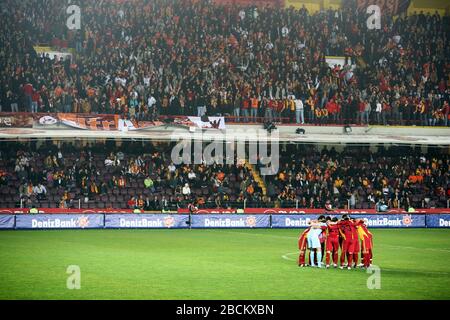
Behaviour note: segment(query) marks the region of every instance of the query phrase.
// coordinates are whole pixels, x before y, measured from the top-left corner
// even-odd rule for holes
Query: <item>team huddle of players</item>
[[[324,254],[326,252],[326,268],[330,267],[331,257],[334,268],[338,268],[339,249],[341,252],[339,264],[340,270],[346,267],[349,269],[359,267],[369,268],[372,262],[372,253],[373,245],[372,236],[363,220],[359,219],[355,219],[343,214],[342,219],[321,216],[316,220],[312,220],[309,227],[301,234],[298,242],[300,251],[298,263],[300,267],[306,266],[305,260],[307,248],[309,251],[309,266],[321,268]],[[358,264],[360,256],[361,253],[361,264]]]

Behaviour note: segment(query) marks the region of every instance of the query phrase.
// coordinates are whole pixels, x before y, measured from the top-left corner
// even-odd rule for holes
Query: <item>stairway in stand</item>
[[[259,173],[253,164],[251,164],[246,160],[244,164],[245,167],[249,170],[250,170],[253,178],[261,189],[262,191],[263,196],[267,196],[267,187],[264,181]]]

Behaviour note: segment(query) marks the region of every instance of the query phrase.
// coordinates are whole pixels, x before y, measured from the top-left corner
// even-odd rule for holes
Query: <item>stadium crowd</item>
[[[228,208],[234,204],[243,207],[245,199],[261,200],[261,189],[254,180],[250,171],[243,165],[185,165],[175,166],[170,159],[170,152],[144,147],[138,143],[120,147],[110,144],[94,144],[83,147],[76,147],[72,144],[64,144],[59,148],[50,143],[38,147],[34,144],[23,144],[2,142],[0,173],[2,186],[0,201],[0,207],[17,206],[21,204],[25,207],[33,206],[55,208],[100,208],[137,208],[150,211],[173,210],[180,208],[187,208],[189,203],[195,201],[200,208]],[[245,190],[246,198],[239,190]]]
[[[81,7],[81,30],[70,30],[66,25],[68,18],[66,1],[57,0],[4,0],[0,5],[3,32],[0,36],[0,112],[37,112],[114,113],[140,120],[151,120],[161,115],[230,115],[234,121],[256,121],[263,118],[267,121],[322,124],[333,123],[431,125],[449,125],[449,87],[450,79],[449,18],[421,13],[396,19],[383,15],[381,30],[367,30],[366,16],[347,8],[310,13],[305,9],[262,8],[231,6],[223,7],[204,0],[71,1]],[[62,49],[74,48],[73,60],[51,60],[48,55],[37,55],[32,47],[38,44],[51,44]],[[326,55],[345,56],[347,62],[341,66],[329,66],[325,61]]]
[[[407,210],[411,207],[416,208],[447,207],[447,200],[450,196],[449,172],[450,158],[437,152],[432,152],[425,155],[415,148],[407,147],[398,147],[386,149],[380,145],[376,151],[366,147],[347,147],[341,152],[337,152],[334,148],[318,150],[316,146],[305,145],[299,150],[295,150],[296,146],[289,146],[290,150],[281,154],[279,174],[272,176],[267,176],[266,180],[268,195],[271,199],[276,198],[282,207],[298,201],[298,208],[343,208],[346,204],[349,209],[370,208],[375,208],[380,211],[390,208],[402,208]]]
[[[220,208],[267,207],[332,209],[337,208],[367,209],[374,208],[383,211],[389,208],[422,208],[445,207],[450,196],[450,158],[439,150],[432,150],[425,154],[413,148],[405,147],[371,150],[365,147],[347,147],[342,151],[306,145],[299,147],[290,144],[280,158],[280,171],[275,176],[266,176],[262,185],[256,182],[255,173],[260,172],[260,164],[251,169],[236,160],[235,165],[174,165],[170,157],[169,146],[145,146],[140,142],[130,142],[118,147],[112,142],[90,144],[84,147],[76,146],[72,143],[64,143],[59,147],[49,142],[39,146],[35,143],[2,142],[0,150],[0,178],[1,188],[0,207],[15,207],[21,204],[26,207],[36,206],[41,207],[80,208],[124,208],[162,211],[188,207],[194,201],[199,208]]]

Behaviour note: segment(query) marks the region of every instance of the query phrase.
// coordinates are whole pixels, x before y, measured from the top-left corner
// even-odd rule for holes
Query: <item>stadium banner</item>
[[[120,214],[131,213],[134,211],[131,209],[72,209],[50,208],[38,208],[39,214],[49,214],[53,215],[58,214],[90,214],[113,213]],[[30,209],[28,208],[0,208],[0,215],[5,214],[28,214]]]
[[[428,228],[450,228],[450,214],[441,214],[439,215],[427,215],[426,218],[426,224]]]
[[[144,214],[129,214],[125,215],[111,214],[107,214],[105,217],[105,228],[108,229],[113,228],[118,229],[116,228],[151,229],[167,229],[188,228],[189,219],[189,215],[178,215]]]
[[[41,215],[17,215],[15,229],[83,229],[104,228],[104,214],[74,215],[49,215],[43,214]]]
[[[318,215],[321,214],[330,215],[334,214],[338,215],[347,214],[378,214],[376,215],[385,214],[404,214],[408,212],[403,209],[390,209],[385,212],[378,212],[374,209],[337,209],[329,211],[323,209],[293,208],[246,208],[243,213],[250,214],[314,214]],[[437,209],[416,209],[414,214],[450,214],[450,209],[444,208]],[[218,211],[222,209],[220,209],[213,209]]]
[[[401,215],[399,214],[394,215],[351,215],[353,217],[365,220],[366,225],[370,228],[426,228],[426,215],[406,214]],[[309,222],[314,219],[317,219],[318,215],[272,215],[272,228],[305,228],[309,226]],[[331,217],[340,217],[340,215],[336,215],[330,214]]]
[[[249,6],[270,7],[284,7],[285,1],[286,0],[212,0],[213,3],[217,5],[228,6],[238,6],[245,7]]]
[[[32,128],[34,120],[32,116],[27,115],[23,114],[2,114],[0,117],[0,128]]]
[[[215,129],[226,130],[225,119],[224,117],[208,117],[208,121],[203,121],[206,120],[200,117],[188,117],[188,120],[195,126],[201,129]]]
[[[324,214],[328,212],[320,209],[312,209],[278,208],[245,208],[243,213],[248,214],[257,214],[255,215],[264,214]],[[217,208],[213,209],[200,209],[194,214],[227,214],[238,213],[236,209]],[[332,212],[327,213],[344,214],[350,213],[355,214],[361,213],[362,214],[375,214],[377,210],[373,209],[349,210],[343,209],[341,210],[335,210]],[[179,208],[177,213],[189,213],[189,209],[185,208]],[[396,213],[400,211],[395,211]]]
[[[164,123],[160,121],[154,121],[156,122],[148,121],[139,122],[135,120],[122,119],[118,119],[118,130],[122,132],[141,130],[146,129],[159,127],[164,125]]]
[[[70,61],[72,58],[72,54],[68,52],[63,52],[54,50],[50,47],[39,46],[35,46],[33,47],[37,55],[42,56],[43,54],[48,55],[51,60],[57,59],[55,60],[59,61],[62,57],[64,61],[65,60],[69,59]],[[63,42],[62,44],[58,39],[58,41],[54,43],[54,44],[58,46],[62,46]],[[66,46],[67,48],[67,43]]]
[[[242,215],[237,215],[222,214],[218,215],[192,215],[191,224],[191,228],[270,228],[270,215],[256,215],[252,216]]]
[[[313,219],[317,219],[318,215],[272,215],[272,220],[271,227],[274,228],[306,228],[309,226],[309,222]]]
[[[94,116],[90,115],[78,114],[54,113],[50,114],[34,114],[33,116],[34,120],[31,121],[31,128],[34,121],[35,127],[60,128],[56,125],[63,124],[75,128],[84,130],[105,131],[134,131],[160,127],[166,125],[161,121],[141,121],[121,119],[119,115],[99,114]],[[197,125],[191,123],[192,127]]]
[[[39,127],[43,127],[50,128],[48,127],[57,128],[57,126],[60,122],[58,118],[58,114],[56,113],[52,113],[44,114],[34,113],[33,115],[34,121],[34,125],[39,128]]]
[[[244,211],[241,213],[259,215],[262,214],[271,214],[275,215],[280,214],[313,214],[317,215],[324,214],[328,215],[333,214],[337,215],[348,214],[406,214],[407,212],[401,209],[391,209],[384,213],[377,213],[375,209],[348,210],[344,209],[340,210],[329,211],[318,209],[306,209],[262,208],[233,209],[219,208],[214,209],[199,209],[195,214],[229,214],[240,213],[239,211]],[[109,214],[129,214],[133,213],[133,209],[115,209],[111,208],[103,209],[71,209],[49,208],[38,208],[40,214],[98,214],[102,213]],[[450,209],[441,208],[443,209],[417,209],[414,214],[450,214]],[[29,213],[29,208],[0,208],[0,214],[25,214]],[[186,208],[178,208],[176,212],[171,212],[169,213],[189,214],[189,210]],[[156,213],[160,214],[160,211],[146,211],[143,213]]]
[[[131,126],[129,126],[129,129],[131,131],[143,130],[147,129],[160,127],[164,126],[164,122],[160,121],[142,121],[132,120],[134,121],[127,120],[128,126],[131,122]],[[119,130],[121,130],[120,125],[120,120],[119,123]]]
[[[390,1],[382,0],[342,0],[343,7],[351,8],[355,8],[362,13],[366,13],[368,7],[372,5],[377,5],[381,10],[382,14],[394,15],[398,15],[401,13],[406,12],[412,0],[388,0]]]
[[[376,213],[375,209],[348,210],[344,209],[340,210],[340,209],[328,212],[326,210],[322,209],[292,208],[246,208],[243,213],[250,214],[334,214],[346,214],[350,213],[355,214],[361,213],[363,214]]]
[[[0,218],[0,229],[90,229],[94,228],[119,229],[174,229],[189,228],[189,215],[185,214],[95,214],[83,215],[79,214],[27,215],[14,215],[2,214]],[[206,214],[204,215],[191,215],[191,228],[307,228],[311,220],[317,219],[318,215],[281,214],[275,215],[256,215],[252,216],[231,214]],[[432,215],[411,214],[379,215],[356,214],[351,217],[363,219],[369,228],[450,228],[450,214]],[[331,213],[331,217],[341,217]]]
[[[14,229],[15,223],[15,216],[13,215],[0,215],[0,229]]]
[[[91,115],[74,114],[60,113],[57,114],[59,120],[61,123],[71,127],[84,130],[103,131],[113,131],[118,130],[119,115],[99,115],[95,116]]]
[[[326,56],[325,59],[327,63],[330,68],[335,68],[333,67],[340,65],[342,68],[345,64],[345,57],[331,56]]]
[[[218,208],[216,209],[199,209],[194,213],[197,214],[230,214],[237,213],[237,210],[235,209],[226,209]],[[182,208],[178,208],[178,210],[177,210],[179,214],[187,214],[190,212],[189,209]]]
[[[401,214],[381,215],[377,215],[365,215],[359,216],[355,215],[355,217],[359,217],[365,220],[366,225],[370,228],[406,228],[410,227],[417,228],[426,228],[426,215],[410,214]]]

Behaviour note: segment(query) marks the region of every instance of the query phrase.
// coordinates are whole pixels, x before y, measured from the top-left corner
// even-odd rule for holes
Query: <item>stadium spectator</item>
[[[191,195],[191,190],[188,183],[187,183],[183,186],[182,191],[183,196],[188,197]]]
[[[235,112],[238,93],[244,99],[242,116],[251,111],[252,121],[255,116],[255,109],[251,107],[250,99],[258,99],[261,108],[265,97],[277,102],[276,116],[287,115],[292,123],[297,121],[289,108],[278,107],[288,104],[286,96],[309,97],[318,102],[311,111],[321,111],[319,118],[312,112],[307,121],[314,123],[325,120],[338,121],[341,112],[323,113],[326,103],[333,98],[339,105],[348,98],[353,102],[357,98],[366,99],[375,111],[374,98],[384,100],[393,108],[392,117],[386,112],[386,123],[398,123],[435,125],[448,122],[448,114],[438,112],[448,100],[448,64],[449,48],[445,29],[448,24],[448,17],[418,14],[398,18],[386,17],[383,21],[383,32],[372,33],[364,27],[366,17],[354,13],[352,9],[326,10],[311,14],[305,9],[261,8],[257,17],[249,14],[242,21],[238,14],[243,8],[239,6],[224,7],[205,1],[188,1],[182,6],[177,6],[175,1],[154,1],[150,3],[140,0],[127,3],[121,1],[96,4],[84,3],[83,30],[71,31],[65,28],[65,16],[57,13],[65,9],[60,1],[48,0],[46,6],[36,6],[34,0],[18,1],[6,0],[2,17],[5,32],[0,40],[3,48],[11,48],[13,54],[2,55],[2,69],[1,86],[7,94],[2,106],[9,106],[13,112],[18,111],[36,112],[36,108],[49,111],[111,112],[144,119],[153,119],[156,114],[205,114],[208,108],[219,114],[232,114],[230,101],[234,101]],[[70,61],[35,55],[32,46],[37,43],[61,43],[60,38],[79,53]],[[346,56],[348,65],[328,67],[323,58],[331,53]],[[410,101],[411,106],[421,105],[412,120],[398,101]],[[376,116],[365,105],[360,122],[377,122]],[[358,111],[343,103],[345,121],[352,121]],[[285,21],[290,21],[289,27],[278,28]],[[123,12],[123,19],[113,20],[119,13]],[[186,97],[186,110],[182,111],[182,102]],[[8,70],[16,70],[14,77],[7,74]],[[204,43],[204,47],[198,48],[197,43]],[[195,15],[203,19],[191,19]],[[413,65],[407,61],[419,61]],[[219,15],[223,20],[215,21]]]
[[[24,206],[36,205],[42,207],[41,203],[58,206],[63,194],[67,192],[67,206],[78,205],[77,201],[69,200],[88,198],[88,202],[80,204],[88,208],[93,203],[115,208],[128,207],[127,199],[132,196],[144,199],[144,207],[175,209],[177,205],[184,207],[189,203],[184,200],[184,185],[188,184],[190,198],[198,199],[202,208],[215,208],[219,202],[223,206],[241,206],[245,203],[247,207],[282,206],[305,208],[324,208],[328,200],[336,208],[352,208],[359,209],[374,208],[382,199],[389,208],[405,208],[410,205],[417,208],[446,207],[449,196],[449,157],[444,151],[429,147],[428,154],[421,154],[417,149],[406,147],[378,148],[374,151],[364,147],[346,147],[339,151],[315,146],[288,146],[286,151],[281,154],[279,174],[264,177],[264,190],[254,180],[252,172],[239,163],[234,165],[174,165],[170,161],[170,154],[157,149],[149,151],[147,145],[134,145],[133,141],[122,147],[98,143],[85,147],[75,147],[72,143],[60,149],[65,158],[56,170],[52,165],[47,169],[43,160],[58,153],[58,149],[44,143],[38,149],[30,143],[1,142],[2,162],[0,169],[1,176],[8,176],[2,189],[15,200],[12,206],[20,206],[21,197]],[[143,176],[130,176],[129,180],[123,176],[132,158],[134,163],[142,163]],[[123,159],[118,166],[103,166],[103,160],[112,150],[115,155],[120,152]],[[40,183],[46,190],[46,199],[37,196]],[[8,206],[12,201],[7,197],[0,197],[0,206]],[[154,181],[154,192],[145,185],[147,177]],[[125,185],[119,188],[119,179],[126,181]],[[151,204],[145,201],[149,196]]]
[[[137,202],[135,197],[133,195],[127,202],[127,204],[128,208],[133,209],[137,207]]]
[[[147,176],[144,181],[144,184],[145,188],[149,189],[153,193],[155,192],[154,181],[150,178],[152,177]]]
[[[297,124],[303,124],[305,123],[304,112],[304,106],[303,102],[300,97],[296,98],[294,95],[293,97],[295,105],[296,121]]]
[[[39,183],[38,185],[34,187],[33,193],[36,194],[38,200],[42,200],[46,198],[47,192],[47,190],[44,185],[41,184],[43,183]]]

